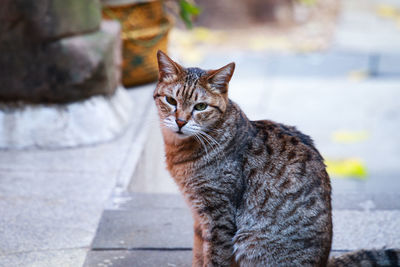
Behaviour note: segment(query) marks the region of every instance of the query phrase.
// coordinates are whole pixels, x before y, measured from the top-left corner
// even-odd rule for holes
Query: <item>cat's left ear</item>
[[[210,87],[210,90],[221,94],[225,94],[226,93],[228,89],[228,85],[229,81],[230,81],[235,69],[235,63],[232,62],[221,68],[220,69],[208,71],[208,78],[207,76],[208,83]]]

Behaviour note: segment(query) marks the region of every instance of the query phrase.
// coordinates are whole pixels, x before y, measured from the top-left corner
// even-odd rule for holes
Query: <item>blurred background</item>
[[[333,186],[334,230],[333,255],[362,248],[400,247],[400,138],[400,2],[395,0],[255,0],[232,1],[224,0],[35,0],[4,0],[0,8],[0,238],[0,266],[190,266],[192,240],[191,216],[172,179],[165,169],[163,144],[152,96],[158,77],[156,51],[161,50],[183,66],[216,69],[230,62],[236,62],[236,70],[230,83],[229,94],[252,120],[267,119],[294,126],[312,137],[325,160]]]
[[[233,61],[238,65],[230,85],[230,97],[240,104],[251,119],[269,119],[296,126],[302,131],[312,136],[325,158],[336,191],[369,192],[397,192],[400,187],[398,177],[400,165],[399,141],[395,131],[399,124],[399,106],[397,99],[400,74],[399,54],[400,44],[400,16],[398,3],[394,1],[348,1],[344,2],[324,0],[312,1],[245,1],[238,3],[227,1],[196,1],[195,15],[187,30],[174,2],[167,2],[167,12],[175,14],[176,26],[169,33],[168,51],[172,58],[185,66],[199,66],[206,69],[214,69]],[[148,186],[157,191],[173,190],[174,186],[166,187],[161,181]],[[165,177],[163,173],[152,177]]]

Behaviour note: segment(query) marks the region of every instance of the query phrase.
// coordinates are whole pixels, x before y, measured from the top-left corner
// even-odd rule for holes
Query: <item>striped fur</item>
[[[292,127],[266,120],[262,121],[250,121],[237,105],[227,97],[229,82],[234,70],[233,62],[218,70],[206,71],[196,68],[184,68],[159,51],[158,56],[160,72],[160,80],[154,92],[154,98],[158,111],[165,145],[167,167],[192,210],[194,221],[194,231],[193,266],[326,266],[331,246],[332,234],[331,207],[331,190],[330,181],[321,156],[314,146],[310,138]],[[208,104],[204,110],[198,110],[198,103]]]
[[[337,267],[360,266],[364,267],[375,266],[387,266],[396,267],[400,266],[400,249],[383,249],[379,250],[361,250],[350,253],[347,253],[338,257],[334,257],[329,260],[328,267]]]

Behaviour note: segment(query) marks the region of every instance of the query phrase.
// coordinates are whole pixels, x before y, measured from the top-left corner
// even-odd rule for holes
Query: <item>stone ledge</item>
[[[0,22],[1,20],[0,31],[1,35],[0,40],[13,40],[42,42],[46,41],[59,39],[68,36],[81,34],[98,30],[101,20],[101,6],[99,0],[37,0],[33,1],[29,0],[2,0],[2,7],[5,12],[0,12]]]
[[[4,102],[26,101],[32,103],[66,103],[86,99],[94,95],[111,95],[119,84],[121,60],[120,49],[121,44],[120,37],[120,25],[114,21],[103,21],[99,31],[60,39],[56,41],[43,44],[28,43],[18,44],[18,40],[8,43],[0,43],[0,69],[3,69],[0,73],[0,100]]]
[[[0,105],[0,143],[0,149],[15,149],[38,148],[52,149],[90,145],[112,140],[123,133],[130,123],[132,118],[133,104],[130,97],[124,88],[118,88],[115,94],[111,96],[95,96],[83,101],[69,104],[32,104],[21,106],[11,106],[4,103]]]

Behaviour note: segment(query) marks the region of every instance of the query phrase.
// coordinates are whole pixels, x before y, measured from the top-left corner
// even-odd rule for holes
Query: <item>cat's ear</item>
[[[221,68],[220,69],[208,71],[208,83],[211,91],[212,91],[223,94],[227,92],[228,88],[228,84],[233,74],[235,67],[235,63],[232,62]]]
[[[162,82],[171,82],[177,79],[178,75],[182,72],[183,72],[183,67],[179,65],[179,64],[175,62],[164,53],[162,51],[158,50],[157,55],[159,71],[159,81]]]

